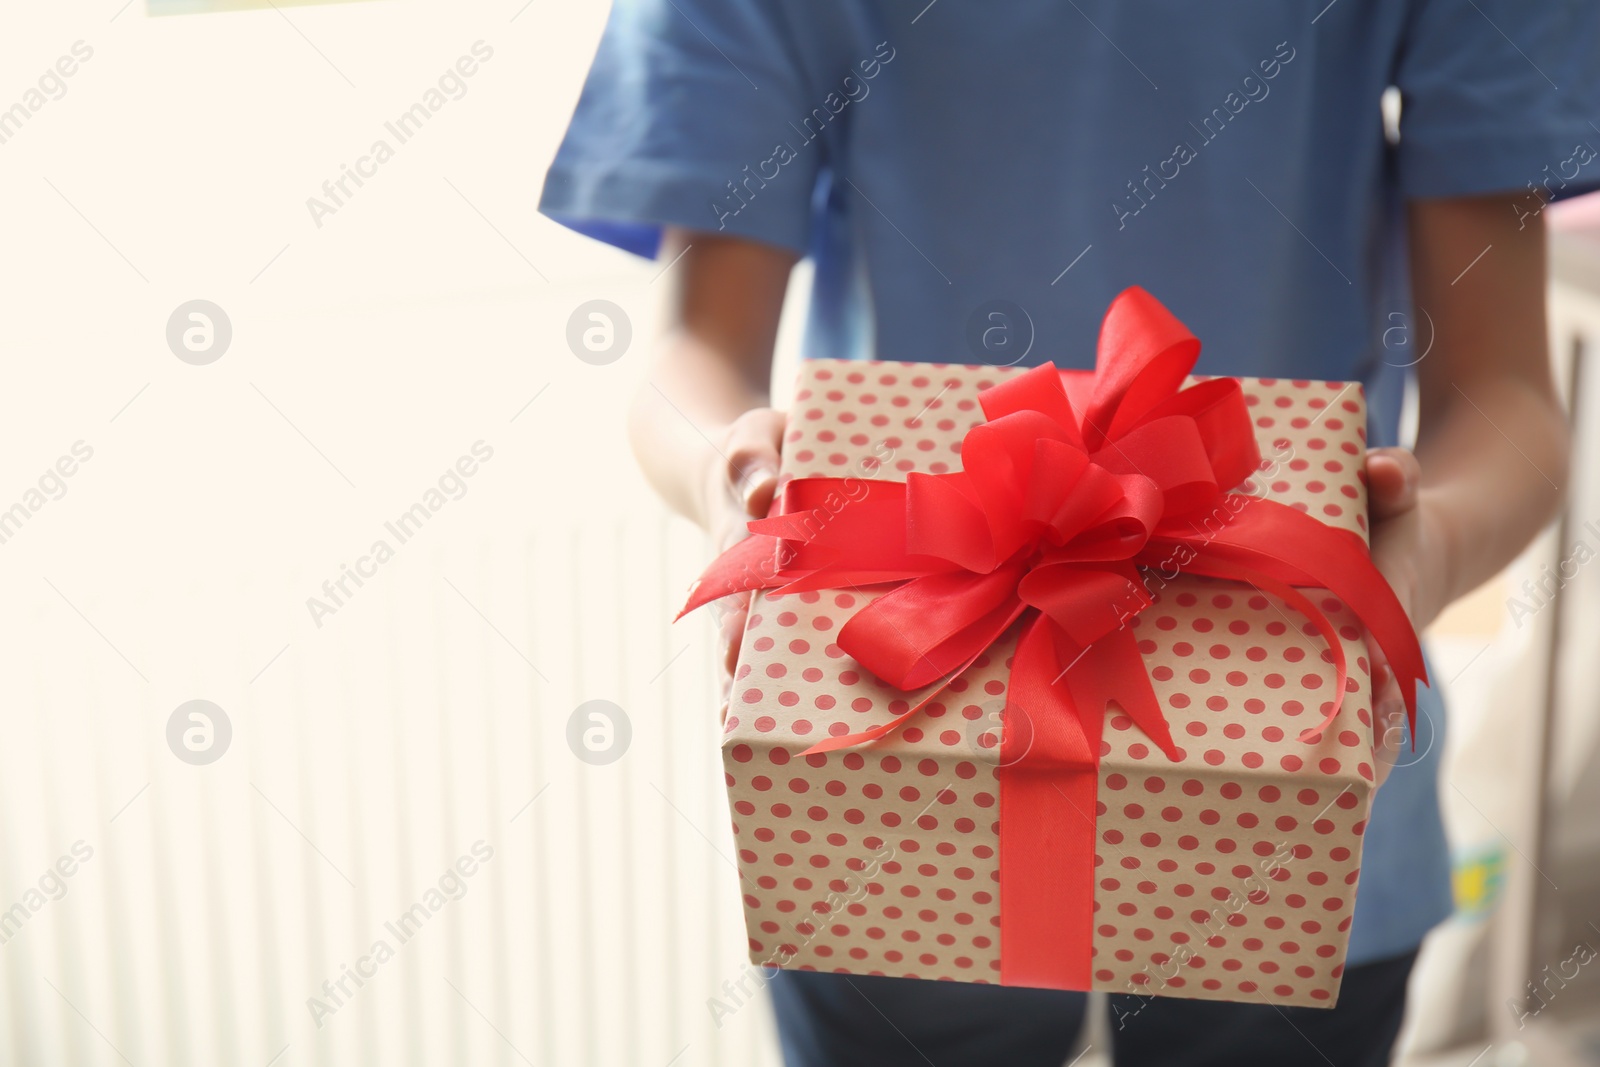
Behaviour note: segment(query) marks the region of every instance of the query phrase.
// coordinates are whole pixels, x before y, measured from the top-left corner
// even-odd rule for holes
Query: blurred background
[[[635,471],[622,433],[625,398],[641,381],[661,265],[571,235],[533,209],[607,12],[606,4],[487,0],[296,5],[169,0],[79,0],[0,11],[1,327],[8,382],[0,401],[0,1064],[776,1064],[767,1006],[729,990],[746,968],[736,875],[716,747],[713,633],[704,618],[666,625],[708,550],[698,532],[664,514]],[[1586,1019],[1600,1018],[1600,757],[1600,566],[1600,448],[1593,353],[1600,334],[1600,206],[1581,200],[1555,206],[1554,354],[1580,422],[1569,514],[1506,573],[1440,620],[1432,644],[1454,717],[1442,796],[1457,856],[1458,916],[1434,934],[1413,983],[1408,1063],[1520,1065],[1600,1062]],[[799,322],[783,327],[778,390],[791,378]]]

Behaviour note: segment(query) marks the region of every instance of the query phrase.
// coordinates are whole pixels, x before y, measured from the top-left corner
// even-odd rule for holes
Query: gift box
[[[818,360],[805,363],[783,447],[780,500],[751,536],[706,572],[691,607],[738,589],[755,590],[722,742],[752,962],[795,969],[1317,1006],[1336,1002],[1355,897],[1375,766],[1366,629],[1378,637],[1409,700],[1422,669],[1414,633],[1365,553],[1364,396],[1355,383],[1188,377],[1199,345],[1151,296],[1131,289],[1108,312],[1095,372]]]

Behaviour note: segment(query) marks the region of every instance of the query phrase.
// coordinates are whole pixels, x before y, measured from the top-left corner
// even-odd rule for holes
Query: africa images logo
[[[368,180],[377,176],[379,167],[393,159],[398,146],[403,146],[419,133],[427,123],[451,101],[462,99],[468,92],[467,80],[479,71],[481,63],[486,63],[494,56],[494,50],[481,39],[470,46],[471,55],[462,55],[422,95],[420,99],[383,127],[389,136],[373,140],[367,152],[356,159],[354,166],[342,164],[339,176],[324,181],[322,188],[323,198],[312,196],[307,198],[306,207],[315,226],[320,229],[326,217],[337,213]]]
[[[824,129],[852,103],[863,101],[872,90],[868,82],[895,58],[896,51],[886,40],[876,45],[873,57],[859,61],[859,78],[854,73],[845,75],[840,83],[843,92],[831,91],[825,96],[822,105],[812,109],[797,126],[791,121],[788,126],[799,136],[801,149],[808,146],[823,135]],[[778,180],[784,167],[799,157],[799,150],[786,140],[775,143],[771,156],[755,165],[755,173],[747,163],[742,169],[743,180],[730,179],[725,183],[728,193],[720,199],[710,199],[709,205],[719,231],[726,228],[726,220],[741,213],[756,197],[758,189],[765,189],[768,182]]]
[[[1122,231],[1128,219],[1139,214],[1170,181],[1175,181],[1182,173],[1182,169],[1198,158],[1201,150],[1219,137],[1231,121],[1242,113],[1252,102],[1261,103],[1271,92],[1269,84],[1298,53],[1286,40],[1277,45],[1273,57],[1258,62],[1259,77],[1254,72],[1242,78],[1239,91],[1229,91],[1221,104],[1202,119],[1200,126],[1188,123],[1200,138],[1199,147],[1186,140],[1176,143],[1170,156],[1156,164],[1154,172],[1148,164],[1143,169],[1144,178],[1127,181],[1128,193],[1110,204]]]

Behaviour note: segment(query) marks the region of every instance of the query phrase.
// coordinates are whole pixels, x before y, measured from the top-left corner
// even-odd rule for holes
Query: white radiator
[[[706,1004],[744,965],[736,875],[717,753],[710,624],[701,618],[665,626],[705,549],[698,533],[650,514],[634,525],[615,522],[451,552],[404,546],[317,628],[306,613],[298,630],[220,620],[209,668],[237,674],[242,699],[221,701],[233,735],[223,757],[198,767],[181,761],[163,742],[171,704],[121,695],[164,689],[140,682],[139,637],[118,632],[130,613],[55,581],[31,619],[9,619],[31,654],[7,664],[0,805],[0,924],[0,1061],[15,1065],[568,1064],[758,1064],[775,1062],[766,1007],[758,1002],[715,1024]],[[632,739],[615,763],[588,764],[568,746],[569,716],[587,700],[608,700],[625,709]],[[320,576],[283,588],[242,591],[240,605],[319,595]],[[144,618],[161,619],[163,598],[153,596]]]

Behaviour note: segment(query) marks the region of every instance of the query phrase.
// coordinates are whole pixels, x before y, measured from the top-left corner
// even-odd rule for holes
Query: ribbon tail
[[[778,587],[793,579],[796,575],[784,574],[779,562],[782,543],[778,538],[761,534],[752,534],[733,545],[711,563],[691,588],[689,598],[674,621],[700,607],[734,593]]]
[[[1180,757],[1131,629],[1124,626],[1106,633],[1077,656],[1080,661],[1067,668],[1065,680],[1087,731],[1092,733],[1097,761],[1107,707],[1114,702],[1170,760],[1177,761]]]
[[[1229,578],[1256,587],[1281,599],[1311,622],[1323,638],[1336,671],[1336,691],[1320,723],[1301,732],[1299,741],[1315,744],[1332,724],[1341,709],[1348,684],[1348,663],[1342,641],[1325,613],[1297,589],[1270,576],[1242,567],[1234,567],[1214,561],[1206,567],[1212,576]]]
[[[1279,597],[1311,621],[1323,638],[1331,655],[1336,671],[1335,693],[1320,724],[1302,731],[1299,740],[1306,743],[1316,743],[1334,721],[1342,707],[1348,684],[1348,665],[1343,643],[1328,617],[1310,600],[1293,587],[1277,582],[1269,577],[1261,577],[1256,584]]]
[[[999,827],[1001,984],[1079,990],[1090,989],[1093,930],[1098,740],[1092,749],[1066,688],[1054,683],[1062,671],[1053,624],[1041,615],[1029,624],[1018,643],[1007,693],[999,769],[1001,822]]]
[[[1414,735],[1417,683],[1429,684],[1416,631],[1387,580],[1376,568],[1360,539],[1346,531],[1334,529],[1297,510],[1272,501],[1235,497],[1245,501],[1215,534],[1191,535],[1160,529],[1151,544],[1184,545],[1195,554],[1184,570],[1238,580],[1240,573],[1227,565],[1247,568],[1252,582],[1265,577],[1287,585],[1325,588],[1350,607],[1387,657],[1400,690]]]
[[[727,549],[710,564],[690,592],[689,600],[677,618],[706,604],[737,592],[780,589],[787,592],[901,581],[952,569],[952,563],[908,554],[905,549],[906,484],[865,479],[807,478],[790,480],[767,517],[748,522],[750,535]]]

